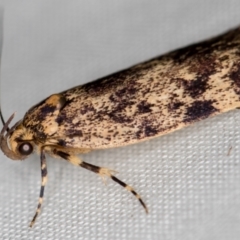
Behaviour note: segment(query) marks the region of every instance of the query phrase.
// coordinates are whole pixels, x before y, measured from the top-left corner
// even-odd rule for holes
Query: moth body
[[[146,210],[148,209],[141,198],[132,188],[115,177],[114,171],[86,163],[75,155],[85,153],[92,150],[119,147],[140,142],[175,131],[200,120],[240,107],[240,27],[216,38],[175,51],[90,83],[70,89],[66,91],[52,95],[33,107],[27,112],[22,120],[9,129],[8,128],[13,116],[7,122],[2,130],[0,143],[2,151],[10,158],[15,160],[24,159],[35,150],[40,153],[41,159],[42,182],[38,207],[31,225],[32,225],[40,211],[47,174],[45,157],[46,153],[54,157],[62,158],[72,163],[97,173],[102,177],[109,177],[135,195]]]

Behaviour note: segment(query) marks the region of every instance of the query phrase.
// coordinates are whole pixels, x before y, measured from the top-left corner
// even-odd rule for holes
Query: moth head
[[[28,139],[30,139],[25,128],[23,126],[21,122],[22,121],[17,122],[14,126],[9,129],[8,127],[14,116],[14,113],[8,120],[1,131],[0,136],[0,147],[4,154],[8,157],[13,160],[23,160],[29,156],[33,151],[34,149],[33,142]]]

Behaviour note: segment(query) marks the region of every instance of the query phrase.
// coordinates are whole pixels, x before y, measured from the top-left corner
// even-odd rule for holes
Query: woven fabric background
[[[40,189],[40,163],[39,156],[33,155],[24,161],[11,161],[0,152],[0,239],[48,240],[53,239],[92,239],[197,240],[238,240],[240,236],[240,113],[236,110],[198,123],[174,133],[146,142],[122,148],[91,152],[81,157],[87,162],[117,170],[117,176],[133,186],[142,196],[149,208],[148,216],[133,196],[110,180],[104,185],[99,177],[83,169],[78,168],[62,160],[47,158],[49,177],[42,211],[33,229],[27,227],[34,214]],[[130,0],[113,1],[43,0],[9,0],[2,3],[4,7],[4,41],[1,71],[1,101],[4,117],[8,118],[13,112],[17,111],[15,121],[21,118],[30,107],[49,95],[96,79],[177,48],[214,36],[240,24],[240,0],[215,0],[211,1],[187,0]]]

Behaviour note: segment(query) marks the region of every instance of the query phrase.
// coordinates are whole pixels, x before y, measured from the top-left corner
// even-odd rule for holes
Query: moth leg
[[[79,158],[77,157],[61,151],[59,151],[55,149],[54,152],[54,154],[59,156],[64,159],[77,166],[81,166],[81,167],[91,171],[98,174],[104,179],[107,177],[110,177],[113,181],[117,183],[123,187],[128,191],[132,193],[139,201],[141,205],[142,205],[146,212],[147,213],[148,213],[148,209],[146,205],[143,201],[139,194],[129,185],[123,182],[112,174],[116,172],[107,168],[97,166],[87,163],[83,161]]]
[[[38,204],[35,215],[34,216],[30,224],[30,226],[31,228],[34,224],[38,215],[39,215],[43,201],[44,191],[45,186],[47,182],[47,170],[46,159],[45,154],[43,150],[42,149],[40,154],[41,164],[41,184],[40,193],[39,197]]]

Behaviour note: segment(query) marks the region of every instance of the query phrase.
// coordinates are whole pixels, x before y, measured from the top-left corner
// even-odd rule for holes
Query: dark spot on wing
[[[180,107],[185,105],[185,103],[180,101],[175,101],[171,102],[168,106],[169,112],[171,112],[180,108]]]
[[[62,139],[60,139],[60,141],[59,139],[57,144],[61,146],[66,146],[66,142]]]
[[[55,112],[53,111],[57,108],[54,106],[52,106],[46,105],[42,107],[41,110],[41,114],[44,115],[48,115],[50,113]]]
[[[146,101],[142,101],[137,105],[138,111],[138,113],[148,113],[152,112],[152,111],[151,107],[155,105],[149,103]]]
[[[136,138],[138,139],[142,139],[142,138],[154,136],[158,134],[159,132],[159,127],[154,125],[155,122],[151,121],[153,120],[150,120],[146,117],[138,127],[139,130],[136,133]]]
[[[64,121],[64,118],[60,115],[54,120],[59,124],[57,125],[61,125]]]
[[[190,95],[192,98],[196,98],[203,94],[207,89],[209,89],[207,81],[208,81],[208,76],[204,75],[200,76],[199,75],[196,79],[192,80],[186,80],[182,79],[182,85],[184,88],[184,94]]]
[[[196,101],[191,104],[187,109],[186,112],[186,114],[184,122],[187,122],[196,121],[196,119],[202,119],[206,118],[215,112],[218,111],[215,107],[212,106],[213,102],[214,101],[208,100],[204,101]]]
[[[133,119],[123,114],[121,114],[117,112],[112,112],[114,113],[110,113],[108,116],[114,121],[120,123],[130,123],[134,120]]]
[[[158,130],[152,126],[146,126],[145,129],[145,136],[147,136],[147,137],[156,135],[158,132]]]

